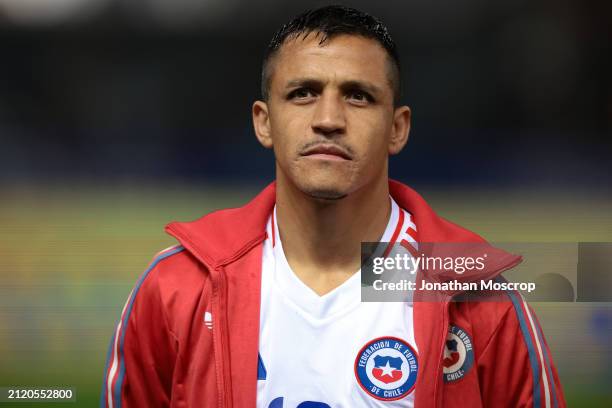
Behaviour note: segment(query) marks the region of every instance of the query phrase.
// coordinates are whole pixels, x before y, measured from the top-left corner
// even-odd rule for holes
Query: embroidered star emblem
[[[381,366],[382,372],[381,376],[383,376],[387,375],[391,377],[393,377],[393,374],[394,368],[390,366],[389,361],[387,361],[386,365],[382,367]]]

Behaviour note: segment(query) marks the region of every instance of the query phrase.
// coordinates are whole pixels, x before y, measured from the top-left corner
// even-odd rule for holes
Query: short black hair
[[[270,60],[281,47],[286,39],[314,33],[320,36],[320,45],[340,34],[356,35],[375,40],[387,51],[391,68],[390,80],[394,95],[394,104],[398,106],[401,92],[400,75],[400,63],[395,44],[386,27],[378,18],[356,9],[338,5],[333,5],[311,10],[307,10],[282,26],[273,36],[265,51],[262,67],[261,84],[261,96],[263,100],[268,100],[271,75]]]

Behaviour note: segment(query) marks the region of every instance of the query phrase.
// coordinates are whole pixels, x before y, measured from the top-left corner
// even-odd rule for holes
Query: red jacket
[[[101,397],[101,407],[255,407],[258,369],[258,344],[260,313],[260,290],[263,241],[266,237],[265,226],[275,202],[275,185],[274,181],[244,207],[217,211],[189,223],[170,223],[165,230],[181,243],[158,254],[138,281],[125,306],[110,345]],[[565,406],[562,390],[550,352],[534,313],[516,292],[506,292],[504,302],[450,302],[453,293],[441,294],[439,301],[414,302],[414,328],[419,357],[419,368],[415,393],[415,407],[467,406],[550,407]],[[415,191],[398,182],[389,180],[390,193],[399,205],[413,215],[418,231],[417,242],[483,242],[482,238],[438,216]],[[469,335],[471,348],[470,363],[457,379],[443,377],[446,335],[454,326]],[[494,270],[488,270],[486,278],[490,279],[520,262],[519,258],[505,254]]]

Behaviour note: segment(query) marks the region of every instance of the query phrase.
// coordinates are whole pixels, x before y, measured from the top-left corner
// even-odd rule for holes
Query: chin
[[[304,192],[312,198],[325,201],[334,201],[339,200],[344,198],[349,194],[335,190],[316,190],[312,191]]]
[[[310,182],[300,188],[301,191],[308,196],[314,199],[329,201],[339,200],[345,198],[348,194],[348,190],[337,185],[332,185],[336,183],[316,183]]]

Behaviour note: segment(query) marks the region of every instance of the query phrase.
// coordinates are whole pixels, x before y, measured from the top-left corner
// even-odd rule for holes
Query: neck
[[[277,177],[276,198],[276,213],[279,232],[286,258],[294,273],[317,293],[323,294],[333,289],[359,270],[361,262],[360,250],[362,242],[375,242],[381,239],[388,222],[391,210],[387,177],[382,177],[375,181],[373,185],[367,185],[341,199],[335,200],[324,200],[312,198],[298,189],[292,183]]]

